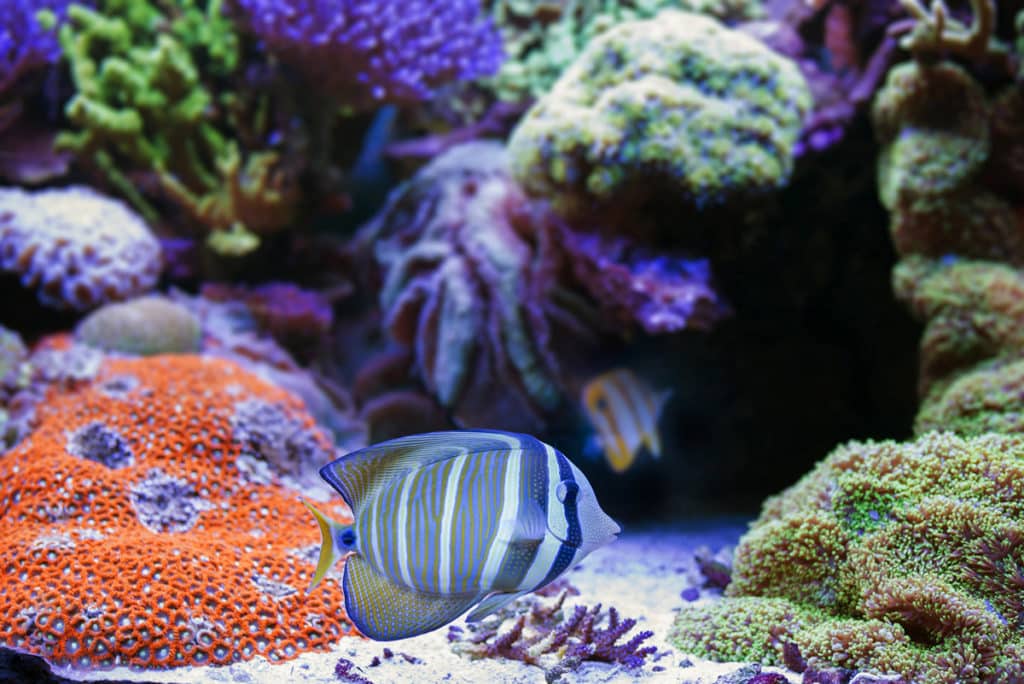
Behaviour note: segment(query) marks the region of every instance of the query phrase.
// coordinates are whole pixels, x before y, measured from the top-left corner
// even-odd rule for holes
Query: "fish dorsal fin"
[[[358,555],[349,557],[345,564],[343,586],[347,614],[362,634],[374,640],[387,641],[406,638],[429,632],[453,621],[480,599],[478,594],[445,596],[423,594],[394,582],[376,572],[368,562]]]
[[[358,514],[369,495],[385,482],[416,469],[465,454],[528,447],[538,443],[536,439],[526,435],[484,430],[434,432],[397,438],[357,450],[331,462],[320,469],[320,475],[340,493],[354,513]]]
[[[466,618],[466,622],[474,622],[478,621],[502,608],[502,607],[529,592],[527,591],[522,591],[518,592],[504,592],[494,593],[486,597]]]

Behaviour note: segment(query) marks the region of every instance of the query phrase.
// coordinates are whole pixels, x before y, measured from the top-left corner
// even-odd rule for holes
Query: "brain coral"
[[[194,352],[199,350],[201,334],[199,320],[186,307],[167,298],[159,296],[145,296],[122,302],[106,304],[83,319],[76,330],[76,336],[81,342],[100,349],[134,355],[147,355]]]
[[[738,545],[727,597],[715,605],[686,607],[678,616],[672,639],[683,650],[710,657],[782,663],[785,650],[799,652],[813,669],[830,666],[897,674],[920,684],[973,684],[1024,681],[1024,439],[993,434],[964,440],[949,433],[930,433],[913,442],[850,443],[835,450],[798,483],[765,503],[761,515]]]
[[[56,308],[90,309],[112,300],[120,300],[145,292],[154,286],[161,270],[161,248],[143,221],[123,204],[84,187],[71,187],[31,193],[14,188],[0,188],[0,269],[20,274],[22,283],[27,287],[37,287],[40,302]]]
[[[515,176],[531,194],[550,196],[563,211],[585,208],[594,200],[603,204],[626,193],[665,191],[699,207],[724,203],[735,198],[780,187],[787,182],[792,166],[793,149],[812,98],[797,67],[748,35],[727,28],[712,18],[668,9],[652,19],[620,23],[592,40],[552,88],[524,117],[508,142]]]
[[[188,355],[105,360],[94,380],[63,392],[53,392],[38,408],[38,427],[0,461],[0,645],[43,656],[52,663],[91,668],[118,664],[150,668],[232,663],[262,655],[273,662],[327,646],[349,630],[339,583],[329,580],[324,590],[308,595],[302,590],[311,580],[318,533],[294,492],[277,485],[251,482],[236,464],[245,446],[234,438],[240,419],[237,406],[251,400],[276,405],[293,420],[312,425],[297,398],[258,379],[230,361]],[[329,442],[320,437],[321,462],[331,458]]]

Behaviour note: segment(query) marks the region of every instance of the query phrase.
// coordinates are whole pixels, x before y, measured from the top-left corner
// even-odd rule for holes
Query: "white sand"
[[[734,544],[746,526],[740,520],[728,520],[673,529],[627,531],[614,543],[595,552],[566,576],[582,593],[567,600],[566,605],[602,603],[604,607],[614,606],[623,618],[635,617],[639,624],[619,642],[640,630],[652,630],[655,635],[644,644],[656,646],[658,650],[640,669],[630,670],[604,663],[586,663],[557,681],[569,684],[580,682],[640,682],[690,684],[712,684],[719,676],[735,671],[741,664],[710,663],[678,652],[665,640],[676,612],[685,604],[679,593],[689,586],[699,585],[701,578],[693,561],[693,550],[705,544],[714,552]],[[545,683],[544,673],[540,668],[505,659],[470,660],[453,653],[447,640],[448,628],[410,639],[384,643],[346,636],[330,653],[307,654],[282,664],[272,664],[262,659],[225,667],[192,668],[160,672],[132,672],[124,668],[92,673],[59,671],[61,675],[85,681],[185,682],[233,682],[257,684],[305,683],[314,684],[338,683],[334,670],[340,657],[355,663],[354,671],[376,684],[396,684]],[[701,600],[714,600],[714,592],[703,591]],[[389,659],[382,657],[386,646],[396,655]],[[411,656],[421,662],[408,662],[401,654]],[[800,678],[783,671],[795,684]],[[375,657],[381,659],[379,666],[370,666]]]

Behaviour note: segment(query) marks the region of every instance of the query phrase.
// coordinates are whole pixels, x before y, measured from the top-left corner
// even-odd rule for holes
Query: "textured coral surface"
[[[571,211],[592,202],[623,201],[622,193],[665,191],[701,208],[777,188],[787,183],[792,167],[792,150],[811,102],[807,86],[795,65],[750,36],[730,29],[706,16],[667,10],[653,19],[621,23],[592,40],[549,92],[524,117],[509,142],[515,176],[529,192],[553,198],[562,208]]]
[[[256,400],[275,404],[301,422],[312,423],[296,398],[263,382],[229,361],[186,355],[107,360],[94,380],[68,392],[51,394],[39,410],[37,430],[0,459],[0,643],[61,663],[84,667],[123,664],[152,668],[237,662],[261,655],[273,661],[325,647],[350,630],[339,585],[331,580],[310,596],[304,590],[312,576],[318,533],[294,492],[275,484],[250,483],[236,464],[245,446],[234,439],[240,403]],[[323,460],[330,458],[328,442],[322,441]],[[332,514],[345,518],[340,506]]]
[[[16,188],[0,189],[0,268],[19,274],[24,286],[37,288],[39,300],[48,306],[84,310],[145,292],[155,285],[161,266],[160,246],[140,217],[121,203],[82,186],[29,193]]]
[[[811,668],[831,666],[896,673],[921,684],[1021,681],[1024,676],[1024,640],[1022,633],[1024,570],[1024,441],[1017,437],[991,435],[965,440],[948,433],[929,433],[916,441],[851,443],[837,448],[800,482],[766,502],[761,515],[738,545],[727,599],[708,608],[692,607],[679,614],[674,639],[682,649],[720,659],[751,659],[780,664],[786,649],[796,648]]]

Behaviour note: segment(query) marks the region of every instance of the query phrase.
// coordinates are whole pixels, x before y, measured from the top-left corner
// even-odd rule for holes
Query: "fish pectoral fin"
[[[466,617],[466,622],[476,622],[493,613],[517,598],[527,593],[527,591],[520,592],[502,592],[490,594]]]
[[[453,621],[480,599],[480,594],[447,596],[424,594],[394,582],[376,571],[365,559],[358,555],[352,555],[345,563],[343,585],[347,615],[362,634],[374,640],[387,641],[406,638],[430,632]]]
[[[526,501],[520,510],[509,543],[527,546],[535,546],[543,540],[547,527],[547,515],[537,501],[531,499]]]

